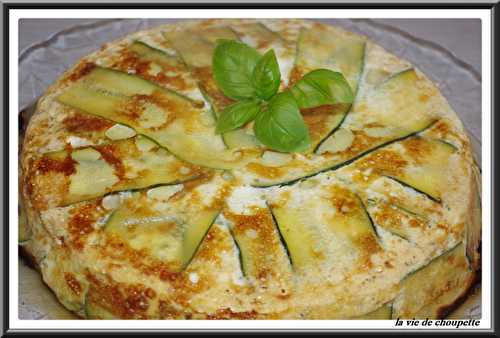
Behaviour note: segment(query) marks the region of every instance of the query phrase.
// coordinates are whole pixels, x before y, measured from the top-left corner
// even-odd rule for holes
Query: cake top
[[[52,237],[66,248],[46,249],[41,272],[53,273],[59,263],[70,265],[74,259],[87,268],[72,274],[93,301],[107,293],[107,286],[119,289],[122,282],[139,284],[146,303],[161,296],[173,304],[169,311],[217,313],[226,308],[249,317],[294,311],[303,314],[313,308],[328,312],[330,316],[356,317],[391,305],[401,290],[401,281],[434,258],[463,250],[464,225],[471,188],[471,154],[468,140],[458,119],[438,90],[422,73],[363,37],[332,26],[302,20],[204,20],[162,26],[124,38],[81,60],[48,90],[28,128],[23,154],[27,198]],[[116,299],[107,307],[115,316],[132,317],[152,311],[149,306],[131,309]],[[249,77],[260,66],[260,76]],[[404,303],[395,310],[404,313]]]

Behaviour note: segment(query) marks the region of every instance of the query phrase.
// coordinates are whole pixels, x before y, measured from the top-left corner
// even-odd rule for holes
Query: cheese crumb
[[[200,195],[202,204],[206,206],[210,206],[213,202],[215,198],[219,195],[219,190],[223,187],[216,181],[212,181],[205,184],[199,186],[194,190]]]
[[[147,192],[147,196],[148,198],[160,201],[168,201],[170,197],[180,191],[184,188],[183,184],[179,184],[177,185],[172,185],[162,186],[150,189]]]
[[[159,74],[162,70],[161,66],[153,62],[150,64],[150,68],[148,69],[148,73],[153,76],[155,76]]]
[[[197,273],[193,272],[189,274],[189,280],[194,284],[198,283],[199,279],[199,275]]]
[[[112,140],[116,140],[127,139],[132,137],[136,135],[136,134],[135,130],[121,124],[116,124],[111,127],[105,132],[106,137],[107,137]]]
[[[107,210],[111,210],[115,209],[119,207],[121,203],[121,200],[119,195],[107,195],[109,196],[105,196],[102,200],[102,206]]]
[[[254,229],[247,229],[245,233],[247,237],[254,239],[256,239],[258,234],[257,233]]]
[[[91,145],[91,143],[89,140],[75,136],[70,136],[67,138],[67,142],[72,146],[70,147],[76,148]]]
[[[184,166],[180,168],[179,171],[180,174],[185,175],[189,174],[191,171],[191,169],[187,167],[184,167]]]
[[[227,203],[232,213],[239,214],[247,215],[252,213],[252,207],[256,207],[265,208],[266,206],[262,190],[260,189],[247,186],[242,186],[234,189],[231,194],[227,200]]]
[[[245,279],[240,276],[233,276],[232,280],[235,285],[242,286],[246,284],[246,283]]]

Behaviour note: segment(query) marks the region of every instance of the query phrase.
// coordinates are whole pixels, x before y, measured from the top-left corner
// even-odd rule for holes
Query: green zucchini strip
[[[153,139],[177,157],[188,162],[211,168],[222,169],[231,169],[240,165],[241,158],[233,151],[220,150],[221,141],[220,136],[214,134],[213,126],[205,126],[202,122],[203,115],[210,116],[209,112],[201,108],[198,103],[176,92],[158,86],[139,77],[121,72],[96,66],[93,70],[79,81],[73,84],[57,98],[59,102],[80,110],[129,126],[141,134]],[[198,127],[192,130],[187,128],[193,124]]]
[[[233,30],[228,27],[219,27],[216,29],[209,29],[204,31],[190,32],[190,35],[194,37],[191,48],[186,48],[185,36],[185,32],[174,32],[164,33],[165,39],[178,53],[185,62],[190,70],[192,75],[197,81],[199,90],[205,98],[210,104],[216,118],[218,118],[224,108],[233,101],[226,98],[218,87],[212,75],[212,57],[215,46],[215,42],[219,39],[228,39],[239,40],[238,36]],[[238,129],[221,134],[222,138],[227,148],[234,149],[248,147],[257,147],[256,138],[248,134],[242,129]]]
[[[425,196],[426,197],[436,203],[441,203],[441,200],[438,198],[436,198],[425,192],[411,185],[406,183],[400,179],[396,178],[392,176],[387,175],[383,175],[383,177],[385,177],[407,188],[409,188],[414,191]]]
[[[327,33],[302,28],[300,31],[296,49],[296,56],[294,64],[295,69],[304,74],[315,69],[327,69],[343,73],[352,88],[355,98],[358,91],[360,81],[364,67],[366,44],[364,40],[347,37],[332,31]],[[334,118],[327,116],[324,122],[328,124],[327,133],[312,140],[311,151],[315,154],[321,145],[340,128],[352,106],[353,105],[349,105],[339,112],[341,118]],[[321,39],[322,43],[318,43]]]
[[[281,244],[285,251],[286,255],[287,258],[292,269],[293,269],[293,264],[291,255],[287,244],[284,238],[277,221],[276,217],[273,212],[271,207],[266,203],[272,218],[273,222],[273,223],[277,231],[279,238]]]
[[[338,163],[326,168],[313,172],[313,173],[284,182],[268,184],[256,185],[258,184],[251,185],[257,188],[266,188],[276,186],[282,186],[291,185],[305,180],[318,175],[325,172],[337,170],[350,164],[371,153],[377,150],[385,147],[397,142],[399,142],[416,135],[426,130],[436,123],[437,121],[436,119],[429,124],[420,130],[413,132],[403,136],[383,143],[365,151],[353,157],[348,160]]]

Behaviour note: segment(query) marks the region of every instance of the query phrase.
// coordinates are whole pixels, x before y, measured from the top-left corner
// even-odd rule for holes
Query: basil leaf
[[[261,57],[255,68],[253,72],[253,83],[258,97],[264,100],[268,100],[278,91],[280,84],[280,78],[281,76],[279,67],[274,50],[271,49],[265,54]]]
[[[226,96],[236,100],[241,99],[255,97],[256,95],[252,80],[252,75],[255,67],[260,59],[260,55],[256,50],[245,44],[234,40],[219,40],[215,49],[212,60],[213,74],[218,86]]]
[[[217,134],[224,133],[238,128],[242,126],[256,117],[259,112],[260,108],[259,101],[255,99],[250,99],[237,102],[225,108],[222,112],[220,117],[217,122],[216,129]]]
[[[326,69],[319,69],[310,72],[304,76],[295,84],[291,90],[291,92],[300,108],[311,108],[327,104],[346,103],[352,103],[354,96],[352,91],[348,83],[342,74],[338,72],[334,72]]]
[[[301,115],[297,104],[290,92],[283,92],[275,95],[270,101],[267,110],[261,111],[255,120],[254,129],[255,134],[258,140],[268,147],[277,151],[286,152],[302,151],[308,149],[310,145],[310,141],[308,129]]]

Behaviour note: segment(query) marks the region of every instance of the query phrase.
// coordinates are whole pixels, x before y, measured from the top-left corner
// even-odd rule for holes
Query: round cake
[[[464,298],[479,277],[481,232],[480,177],[464,127],[436,86],[421,72],[364,37],[330,25],[304,20],[234,20],[189,20],[157,27],[110,43],[81,60],[46,91],[30,121],[22,144],[20,182],[22,211],[18,242],[61,303],[82,318],[191,319],[374,319],[443,317]],[[236,100],[223,92],[214,77],[214,51],[220,41],[238,41],[261,55],[273,49],[280,68],[279,92],[287,92],[310,72],[320,69],[340,73],[353,91],[352,103],[325,104],[299,110],[310,142],[299,151],[283,152],[264,145],[252,120],[224,133],[215,132],[219,119]]]

